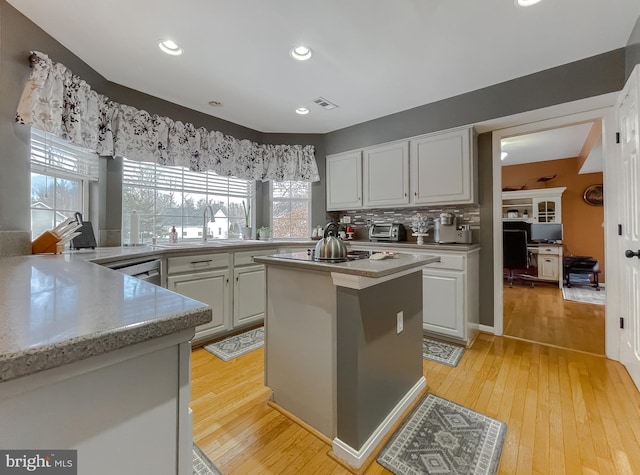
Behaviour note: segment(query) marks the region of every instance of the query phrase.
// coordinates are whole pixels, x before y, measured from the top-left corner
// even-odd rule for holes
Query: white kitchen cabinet
[[[259,249],[244,251],[235,251],[234,257],[233,315],[233,328],[235,328],[263,322],[266,308],[266,277],[264,265],[255,263],[252,257],[276,254],[278,249]]]
[[[401,207],[427,205],[468,204],[477,203],[477,163],[475,159],[475,142],[473,128],[465,127],[416,137],[406,140],[328,156],[326,160],[327,211],[367,208]]]
[[[427,254],[437,256],[441,259],[422,268],[423,286],[423,331],[427,334],[470,346],[478,333],[479,329],[479,259],[480,247],[474,246],[467,248],[441,250],[438,245],[423,246],[419,249],[401,246],[395,247],[372,242],[368,243],[349,244],[351,250],[380,250],[422,255]]]
[[[477,165],[474,157],[473,132],[471,128],[464,128],[442,133],[436,133],[412,139],[410,143],[411,167],[411,203],[418,205],[441,204],[460,204],[477,203]]]
[[[362,198],[362,154],[360,150],[328,156],[326,158],[326,178],[327,210],[341,210],[361,208],[363,203]]]
[[[426,332],[460,341],[469,346],[477,336],[479,325],[479,249],[469,252],[443,252],[430,250],[426,252],[440,257],[440,262],[429,264],[423,268],[423,328]]]
[[[210,323],[197,327],[193,343],[198,344],[229,331],[255,323],[259,323],[264,319],[265,305],[265,275],[264,266],[253,261],[253,256],[277,254],[277,248],[254,249],[231,252],[210,252],[203,254],[192,254],[168,258],[168,268],[167,287],[176,292],[207,304],[212,308],[213,318]]]
[[[205,271],[201,272],[177,275],[169,275],[167,281],[169,289],[180,294],[207,304],[212,308],[213,315],[212,322],[196,327],[196,333],[192,343],[197,343],[207,339],[214,335],[231,329],[230,312],[230,277],[228,268],[221,270]]]
[[[234,281],[234,287],[233,326],[236,327],[264,321],[266,302],[266,278],[264,265],[253,265],[234,269],[235,278]]]
[[[459,271],[428,269],[423,270],[422,284],[423,294],[423,330],[452,337],[464,339],[464,285],[465,281],[463,272]]]
[[[394,206],[401,206],[409,204],[409,142],[403,141],[369,148],[364,150],[363,163],[363,170],[364,208],[374,208]]]

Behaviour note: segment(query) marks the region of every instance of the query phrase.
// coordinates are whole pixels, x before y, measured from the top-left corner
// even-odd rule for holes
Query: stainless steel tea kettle
[[[325,226],[324,231],[323,238],[316,244],[314,256],[314,260],[321,261],[338,261],[345,260],[347,255],[347,248],[345,243],[337,236],[338,232],[338,227],[336,223],[330,222]]]

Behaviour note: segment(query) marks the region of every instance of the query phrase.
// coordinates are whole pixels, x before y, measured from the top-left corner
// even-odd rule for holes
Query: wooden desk
[[[527,248],[530,254],[530,266],[537,268],[537,279],[545,281],[557,282],[560,289],[563,287],[563,249],[562,244],[556,244],[542,243],[540,244],[529,244]]]

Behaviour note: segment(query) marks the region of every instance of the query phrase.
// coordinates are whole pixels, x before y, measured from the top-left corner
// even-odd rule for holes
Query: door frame
[[[563,114],[557,111],[539,111],[529,117],[525,114],[521,115],[519,123],[511,123],[503,128],[491,129],[492,135],[493,210],[494,299],[494,320],[493,331],[495,335],[503,335],[503,305],[502,210],[501,139],[560,127],[600,119],[602,123],[603,150],[603,162],[604,172],[606,182],[607,161],[615,157],[615,147],[614,132],[617,128],[615,121],[615,99],[618,93],[607,95],[608,100],[597,108],[579,111],[574,111]],[[615,315],[611,308],[611,303],[607,302],[605,309],[605,352],[607,357],[614,360],[619,360],[619,332]],[[607,201],[605,198],[605,256],[611,256],[609,248],[614,240],[613,235],[614,224],[608,223]],[[613,275],[616,271],[615,263],[607,260],[607,267],[612,271],[606,275]]]

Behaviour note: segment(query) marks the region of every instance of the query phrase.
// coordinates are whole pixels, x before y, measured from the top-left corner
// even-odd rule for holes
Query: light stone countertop
[[[63,365],[173,333],[211,321],[212,311],[207,305],[137,279],[78,258],[76,254],[8,257],[1,260],[2,272],[0,276],[0,382],[5,381]]]
[[[381,260],[365,259],[360,259],[344,262],[330,262],[308,261],[292,259],[291,254],[283,253],[283,254],[271,256],[258,256],[254,257],[254,261],[260,263],[302,269],[351,275],[372,278],[379,278],[391,275],[414,268],[418,268],[431,263],[440,261],[440,257],[429,255],[417,255],[406,253],[398,253],[392,258],[386,258]]]

